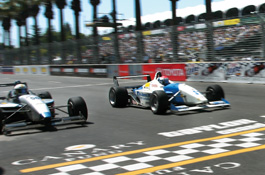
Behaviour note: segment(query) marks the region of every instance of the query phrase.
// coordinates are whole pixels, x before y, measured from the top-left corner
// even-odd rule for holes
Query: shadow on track
[[[5,172],[3,168],[1,166],[0,169],[0,175],[4,175],[4,171]]]
[[[89,127],[87,126],[95,123],[91,122],[87,122],[84,124],[74,124],[68,125],[54,126],[44,127],[32,129],[27,129],[15,131],[12,131],[6,134],[6,136],[11,136],[9,137],[24,135],[28,135],[40,133],[47,132],[55,132],[64,130],[80,128],[85,127]],[[0,174],[1,175],[1,172]]]

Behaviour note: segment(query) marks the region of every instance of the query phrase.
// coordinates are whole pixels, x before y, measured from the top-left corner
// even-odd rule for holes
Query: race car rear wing
[[[120,76],[115,76],[113,77],[113,81],[115,86],[119,86],[118,79],[127,79],[142,78],[147,77],[147,82],[151,81],[151,79],[150,75],[136,75],[134,76],[122,76],[118,77]]]
[[[22,82],[18,81],[20,82],[8,83],[4,84],[0,84],[0,87],[7,87],[14,86],[18,84],[23,84],[27,86],[27,83],[26,82]]]

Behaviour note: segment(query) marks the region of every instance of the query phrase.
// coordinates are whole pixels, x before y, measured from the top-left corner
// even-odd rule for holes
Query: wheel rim
[[[113,105],[114,105],[116,101],[115,91],[112,89],[110,92],[109,96],[109,100],[112,106]]]
[[[71,102],[69,102],[69,109],[68,107],[69,111],[69,115],[72,116],[74,115],[74,110],[73,103]]]
[[[157,97],[158,96],[154,95],[151,101],[151,110],[153,111],[157,111],[158,106],[158,102]]]

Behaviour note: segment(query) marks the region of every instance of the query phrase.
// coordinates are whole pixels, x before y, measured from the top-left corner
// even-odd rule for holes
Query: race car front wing
[[[219,101],[214,101],[210,102],[207,104],[200,105],[194,106],[189,106],[185,105],[175,106],[172,102],[170,105],[170,110],[180,112],[189,111],[205,109],[210,108],[223,108],[230,107],[230,103],[227,100],[223,99]]]

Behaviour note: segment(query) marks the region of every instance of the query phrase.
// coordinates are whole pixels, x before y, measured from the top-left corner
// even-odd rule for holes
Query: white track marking
[[[86,87],[97,86],[112,85],[114,84],[112,83],[100,83],[98,84],[91,84],[79,85],[67,86],[51,87],[39,88],[31,89],[29,89],[33,91],[46,90],[52,90],[59,89],[74,88],[79,88]],[[142,82],[144,81],[129,81],[127,82],[119,82],[119,84],[135,83]],[[8,91],[1,91],[5,93],[10,92]]]

